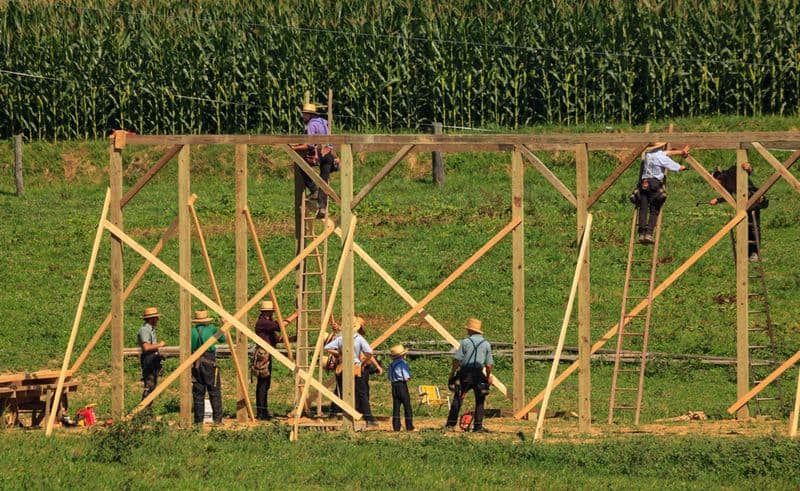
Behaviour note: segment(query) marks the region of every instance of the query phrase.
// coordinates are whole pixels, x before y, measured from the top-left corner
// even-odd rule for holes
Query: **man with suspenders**
[[[473,424],[473,432],[489,432],[483,427],[484,409],[484,403],[492,381],[493,360],[490,343],[482,336],[481,320],[470,318],[466,325],[468,336],[460,342],[460,346],[454,351],[450,379],[454,380],[455,390],[454,400],[451,406],[446,425],[447,430],[456,427],[463,398],[470,390],[474,390],[476,403]]]

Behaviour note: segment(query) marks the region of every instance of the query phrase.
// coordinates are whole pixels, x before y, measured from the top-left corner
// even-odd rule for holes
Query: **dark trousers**
[[[652,178],[644,180],[646,183],[640,181],[639,191],[638,233],[642,234],[647,233],[652,234],[654,230],[662,207],[666,199],[666,195],[663,193],[662,184],[659,180]]]
[[[141,354],[140,358],[142,373],[142,377],[144,388],[142,395],[142,401],[154,390],[157,385],[158,374],[159,374],[161,367],[161,358],[157,353],[151,352]]]
[[[265,377],[257,377],[256,392],[256,417],[259,419],[269,419],[271,416],[268,409],[268,392],[271,386],[271,376]]]
[[[342,398],[343,391],[342,390],[342,377],[341,373],[335,375],[336,385],[334,392],[339,398]],[[333,415],[342,413],[342,409],[335,402],[331,402],[330,409],[330,414]]]
[[[301,168],[300,171],[305,185],[310,191],[311,193],[318,192],[318,203],[319,209],[326,209],[328,197],[306,173]],[[323,156],[318,160],[319,164],[319,174],[323,181],[329,182],[329,179],[333,164],[333,157],[331,153],[327,155]]]
[[[195,363],[192,369],[192,389],[194,412],[194,423],[202,423],[204,418],[205,404],[204,405],[206,391],[208,395],[212,407],[213,421],[220,424],[222,418],[221,380],[215,357],[213,353],[206,353]]]
[[[364,416],[364,420],[368,422],[375,421],[375,419],[371,412],[370,404],[369,375],[362,369],[362,375],[355,377],[355,393],[356,410]]]
[[[470,390],[473,390],[475,395],[475,409],[473,423],[473,430],[482,428],[484,416],[484,405],[486,397],[478,389],[478,385],[482,383],[488,383],[488,378],[482,373],[482,367],[462,367],[459,372],[460,386],[457,386],[454,397],[447,420],[447,426],[454,426],[458,423],[459,415],[463,399]]]
[[[414,429],[412,408],[408,389],[407,382],[403,381],[398,381],[391,384],[392,392],[393,407],[392,426],[394,431],[398,431],[401,429],[400,412],[400,406],[402,405],[404,409],[405,425],[406,430],[410,431]]]

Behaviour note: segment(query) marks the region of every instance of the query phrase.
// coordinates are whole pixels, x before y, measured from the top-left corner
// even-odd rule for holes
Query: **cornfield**
[[[435,120],[451,126],[500,129],[538,124],[639,123],[652,119],[706,115],[797,114],[800,108],[800,3],[795,0],[617,0],[545,1],[453,0],[446,2],[403,0],[352,0],[344,3],[325,0],[131,0],[0,0],[0,138],[21,132],[34,139],[97,138],[118,127],[142,133],[291,133],[302,128],[296,109],[308,89],[314,101],[325,101],[328,88],[334,91],[337,130],[419,130]]]

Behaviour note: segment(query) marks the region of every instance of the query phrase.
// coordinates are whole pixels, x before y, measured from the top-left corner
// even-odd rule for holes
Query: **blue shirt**
[[[372,354],[373,352],[367,341],[360,334],[356,333],[354,335],[354,364],[361,365],[360,357],[361,353]],[[324,350],[335,350],[341,353],[342,349],[342,336],[337,336],[336,338],[324,346]]]
[[[641,179],[655,178],[662,182],[664,178],[664,169],[675,171],[679,171],[681,166],[667,155],[665,151],[661,150],[658,150],[645,154]]]
[[[388,375],[390,382],[400,382],[409,380],[411,378],[410,367],[403,358],[397,358],[389,365]]]
[[[494,365],[491,350],[491,345],[482,335],[475,333],[466,338],[461,341],[459,347],[454,351],[453,358],[460,362],[462,366],[480,365],[482,367],[489,365]]]

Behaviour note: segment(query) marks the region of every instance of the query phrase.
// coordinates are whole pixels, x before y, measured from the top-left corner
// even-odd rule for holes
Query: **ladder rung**
[[[636,407],[635,406],[631,406],[623,405],[625,406],[620,405],[622,406],[614,406],[614,409],[622,409],[629,410],[636,409]]]
[[[619,368],[618,373],[639,373],[639,370],[637,369],[620,369]]]
[[[769,362],[762,362],[756,361],[750,363],[750,366],[756,367],[757,366],[770,366],[774,365],[773,363]]]
[[[765,401],[780,400],[779,398],[775,397],[756,397],[756,400],[759,401]]]
[[[623,331],[622,335],[635,336],[642,336],[645,334],[642,332],[633,332]]]
[[[307,271],[303,273],[304,275],[315,276],[322,275],[322,272],[316,271]]]
[[[624,391],[628,392],[633,391],[638,391],[638,388],[630,388],[622,387],[618,387],[617,386],[616,391]]]
[[[321,309],[300,309],[301,314],[302,313],[309,312],[321,312]]]
[[[749,348],[750,349],[752,350],[757,349],[764,349],[769,347],[766,345],[750,345]]]

